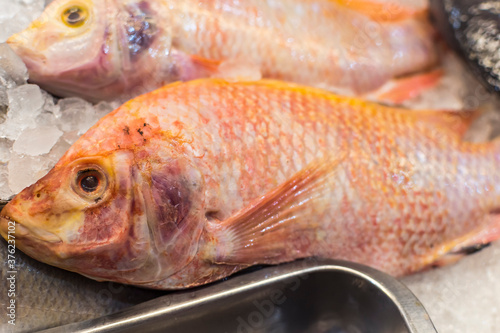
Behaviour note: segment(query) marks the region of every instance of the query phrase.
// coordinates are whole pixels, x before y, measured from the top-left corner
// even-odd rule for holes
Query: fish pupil
[[[68,22],[71,23],[75,23],[79,21],[81,17],[81,15],[79,11],[75,11],[71,13],[70,14],[68,17]]]
[[[81,188],[86,192],[90,193],[96,191],[97,187],[98,189],[99,182],[98,178],[96,176],[90,175],[83,178],[82,177],[81,184]]]
[[[63,17],[66,24],[74,26],[80,26],[84,22],[86,18],[86,14],[84,10],[82,8],[76,7],[71,7],[64,12]]]

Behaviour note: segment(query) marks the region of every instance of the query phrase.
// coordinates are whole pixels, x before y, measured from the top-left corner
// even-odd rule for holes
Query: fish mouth
[[[0,215],[0,233],[4,239],[8,240],[11,239],[34,242],[35,243],[48,243],[53,244],[62,242],[61,238],[55,234],[39,228],[30,228],[27,226],[18,222],[14,219],[7,215]]]
[[[17,35],[12,35],[6,42],[17,55],[21,58],[28,68],[32,70],[36,68],[43,69],[42,67],[47,61],[47,57],[42,53],[36,51],[26,46],[26,44],[22,38],[17,37]]]

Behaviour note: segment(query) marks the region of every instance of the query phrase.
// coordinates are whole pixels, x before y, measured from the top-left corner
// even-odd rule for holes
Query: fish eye
[[[86,176],[82,177],[79,183],[82,190],[88,193],[90,193],[94,192],[98,189],[99,183],[99,179],[100,178],[95,175],[84,175]]]
[[[65,24],[70,27],[79,27],[83,25],[86,21],[88,17],[88,11],[84,8],[80,6],[75,5],[68,8],[64,11],[62,15],[62,19]]]
[[[107,188],[107,178],[103,171],[102,171],[97,168],[89,168],[78,171],[73,184],[73,190],[81,197],[87,200],[98,202],[101,198]]]

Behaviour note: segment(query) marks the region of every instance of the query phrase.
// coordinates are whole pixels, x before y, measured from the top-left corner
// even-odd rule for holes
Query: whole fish
[[[31,332],[99,317],[117,312],[123,309],[160,296],[161,292],[121,285],[109,282],[105,283],[93,281],[79,275],[44,264],[29,257],[19,251],[12,252],[6,241],[0,240],[0,305],[2,309],[0,325],[0,332],[4,333],[17,332]],[[11,300],[14,300],[14,317],[10,312]],[[9,261],[14,259],[14,269],[9,268]]]
[[[433,33],[425,16],[426,6],[405,4],[397,1],[383,2],[360,0],[289,0],[285,1],[255,0],[238,1],[232,0],[115,0],[91,1],[57,0],[50,4],[40,18],[24,31],[11,37],[8,42],[28,67],[31,81],[58,96],[78,96],[92,100],[114,99],[118,96],[132,97],[178,80],[184,81],[204,77],[222,77],[236,80],[243,79],[274,78],[324,88],[347,94],[359,95],[375,91],[391,79],[427,69],[435,64],[437,59],[432,37]],[[421,85],[429,85],[427,76]],[[412,89],[419,85],[412,82]]]
[[[8,239],[8,230],[15,228],[16,247],[38,260],[100,280],[109,280],[154,288],[182,288],[212,282],[253,264],[273,264],[311,256],[343,259],[366,264],[395,275],[408,274],[429,266],[451,261],[499,237],[498,219],[492,218],[500,206],[499,142],[469,143],[460,139],[471,119],[445,113],[408,111],[341,97],[319,90],[272,81],[233,83],[212,79],[173,84],[130,101],[103,118],[76,142],[48,174],[34,185],[22,191],[1,212],[0,233]]]

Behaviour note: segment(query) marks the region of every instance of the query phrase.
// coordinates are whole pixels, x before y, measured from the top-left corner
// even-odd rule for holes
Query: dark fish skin
[[[5,333],[16,332],[31,332],[107,315],[154,298],[165,293],[151,290],[136,288],[115,283],[94,281],[80,275],[53,267],[34,260],[16,249],[14,256],[16,263],[15,297],[9,297],[10,289],[9,276],[7,243],[1,238],[0,248],[0,332]],[[16,306],[15,327],[7,322],[12,319],[7,317],[7,308],[10,303],[10,299],[14,299]]]
[[[481,77],[482,81],[488,89],[500,93],[500,1],[470,0],[431,0],[431,11],[434,22],[438,29],[451,47],[461,55],[476,74]]]

